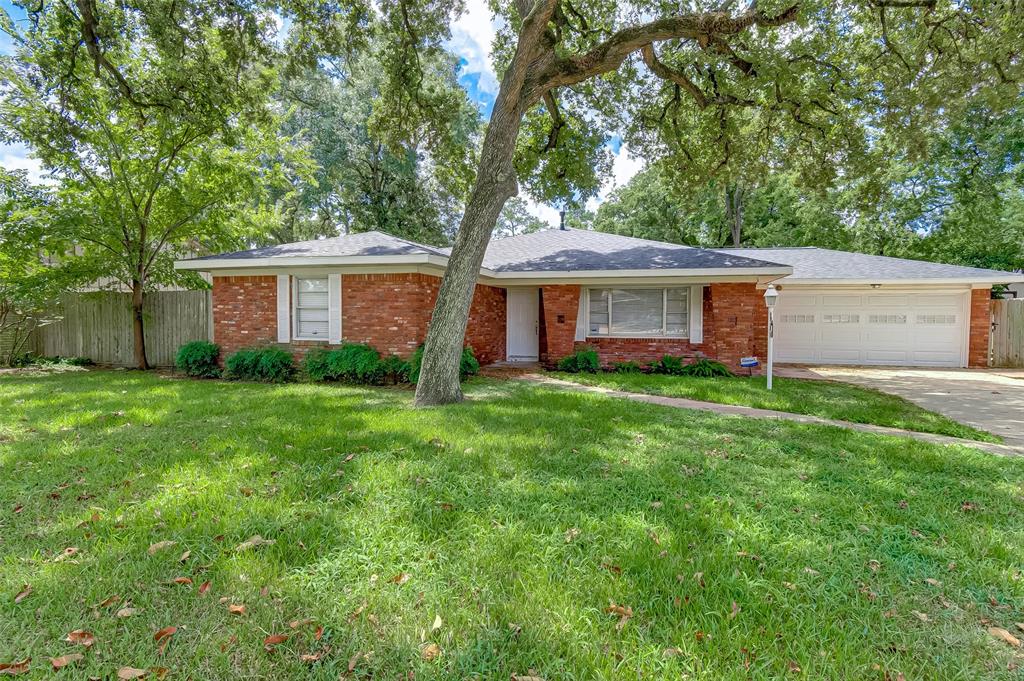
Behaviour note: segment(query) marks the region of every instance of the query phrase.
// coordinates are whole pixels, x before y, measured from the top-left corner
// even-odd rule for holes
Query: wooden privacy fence
[[[61,320],[37,329],[31,343],[32,351],[47,356],[85,356],[99,364],[134,367],[134,345],[130,294],[117,292],[64,293],[60,301]],[[159,291],[148,294],[144,300],[145,332],[148,361],[154,367],[173,367],[175,354],[179,346],[192,340],[204,340],[210,338],[210,291]]]
[[[995,367],[1024,367],[1024,299],[992,300],[992,308],[993,326],[991,336],[991,364]]]

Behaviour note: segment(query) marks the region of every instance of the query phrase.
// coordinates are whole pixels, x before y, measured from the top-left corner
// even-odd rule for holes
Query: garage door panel
[[[962,366],[966,318],[964,318],[965,293],[852,291],[807,293],[786,290],[780,297],[776,315],[776,358],[784,362],[889,365]]]

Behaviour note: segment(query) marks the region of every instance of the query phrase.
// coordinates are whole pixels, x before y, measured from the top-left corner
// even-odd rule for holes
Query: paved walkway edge
[[[720,414],[790,421],[800,423],[833,426],[875,434],[914,439],[940,445],[955,445],[973,448],[1004,456],[1024,456],[1024,448],[959,438],[937,434],[905,430],[897,428],[830,419],[816,416],[742,406],[722,404],[695,400],[642,393],[635,393],[576,383],[539,374],[522,374],[519,379],[551,387],[605,395],[640,402],[685,409],[701,410]]]

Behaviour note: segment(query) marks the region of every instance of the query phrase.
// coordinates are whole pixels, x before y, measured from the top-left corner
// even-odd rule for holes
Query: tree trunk
[[[732,188],[726,188],[726,208],[727,220],[730,226],[733,247],[738,248],[741,246],[742,238],[743,214],[743,186],[738,184]]]
[[[143,283],[138,280],[133,280],[132,285],[132,306],[134,341],[134,357],[136,368],[146,370],[150,368],[146,355],[144,331],[143,306],[144,297],[143,288]]]
[[[536,47],[537,36],[529,37],[533,30],[523,29],[515,56],[504,74],[484,140],[477,174],[442,281],[426,338],[415,398],[416,407],[454,403],[462,400],[459,366],[472,298],[487,245],[506,201],[519,192],[513,162],[517,138],[525,112],[530,105],[541,98],[541,92],[524,93],[523,84]]]

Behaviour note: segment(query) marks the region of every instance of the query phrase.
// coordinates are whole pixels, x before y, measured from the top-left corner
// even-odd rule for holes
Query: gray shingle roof
[[[692,269],[731,268],[770,268],[780,266],[768,258],[753,257],[642,239],[602,232],[572,229],[551,229],[490,241],[482,266],[495,272],[531,272]]]
[[[789,248],[757,248],[715,249],[720,253],[763,259],[792,266],[794,272],[782,281],[818,280],[862,280],[866,283],[873,281],[923,280],[933,279],[940,280],[992,281],[1005,275],[1008,281],[1019,281],[1023,278],[1021,274],[908,259],[848,252],[811,247]]]
[[[260,248],[202,257],[194,260],[244,260],[277,257],[385,256],[392,255],[445,255],[441,249],[406,240],[378,231],[367,232],[323,239],[290,243]]]

